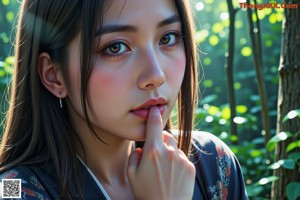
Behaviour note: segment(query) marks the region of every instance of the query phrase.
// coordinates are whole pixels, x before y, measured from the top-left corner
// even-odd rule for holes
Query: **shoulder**
[[[220,139],[214,135],[210,133],[201,131],[192,131],[192,148],[191,152],[190,159],[194,164],[197,172],[196,177],[200,186],[199,187],[208,192],[206,199],[213,199],[213,197],[217,197],[221,199],[239,199],[243,200],[248,199],[247,196],[243,176],[240,165],[236,157],[227,145]]]
[[[5,171],[0,174],[1,185],[2,183],[3,185],[3,179],[20,179],[22,191],[21,192],[21,199],[27,200],[25,199],[37,200],[37,199],[41,200],[45,200],[50,199],[43,186],[33,171],[27,166],[25,166],[21,165],[23,166],[18,166]]]
[[[233,156],[233,154],[229,147],[220,139],[214,135],[208,132],[200,131],[193,131],[192,134],[192,143],[194,151],[199,154],[199,153],[202,154],[203,153],[207,155],[212,154],[221,158],[224,156]]]
[[[228,156],[233,156],[233,154],[229,147],[220,139],[214,135],[208,132],[202,131],[192,131],[192,154],[198,154],[198,156],[205,155],[211,155],[218,156],[222,157],[223,154],[226,154]],[[177,130],[172,129],[171,131],[172,135],[176,138],[176,141],[178,139],[179,131]],[[208,156],[211,157],[213,156]]]
[[[196,166],[201,167],[203,172],[203,170],[210,172],[217,171],[220,173],[225,173],[225,178],[228,174],[229,177],[229,171],[235,170],[240,167],[235,156],[230,149],[224,142],[214,135],[210,133],[201,131],[192,131],[192,141],[191,160],[193,160]]]

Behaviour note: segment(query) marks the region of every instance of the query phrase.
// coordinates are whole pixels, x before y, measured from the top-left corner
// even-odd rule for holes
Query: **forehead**
[[[104,12],[104,25],[112,23],[115,24],[120,24],[127,23],[134,24],[143,23],[145,24],[157,21],[161,21],[164,18],[170,17],[171,15],[178,14],[175,4],[174,0],[112,0],[107,7]]]

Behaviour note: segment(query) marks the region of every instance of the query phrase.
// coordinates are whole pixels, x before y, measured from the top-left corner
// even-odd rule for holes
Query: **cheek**
[[[115,72],[113,72],[109,70],[107,71],[102,69],[102,70],[95,68],[97,69],[94,69],[90,77],[89,82],[88,89],[89,87],[89,94],[92,98],[93,100],[93,96],[97,95],[98,96],[94,99],[97,99],[99,102],[101,97],[101,101],[105,101],[105,99],[108,99],[109,101],[113,100],[109,97],[113,97],[116,98],[122,94],[126,88],[126,76],[114,71]]]
[[[170,77],[173,83],[173,84],[177,86],[176,89],[178,89],[178,85],[181,86],[185,70],[186,66],[186,58],[185,53],[186,52],[182,51],[181,52],[177,54],[177,56],[173,59],[171,64],[169,65],[171,66],[169,71]]]

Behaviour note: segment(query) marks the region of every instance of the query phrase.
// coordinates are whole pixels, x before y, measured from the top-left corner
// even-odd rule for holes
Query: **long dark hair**
[[[66,105],[61,109],[57,98],[45,88],[40,79],[37,68],[39,55],[44,52],[48,53],[52,61],[60,67],[67,84],[69,80],[67,74],[67,60],[68,54],[67,47],[79,32],[81,33],[81,81],[82,107],[88,124],[92,130],[88,114],[89,108],[87,90],[88,81],[93,68],[92,51],[92,43],[97,25],[101,27],[103,11],[110,0],[103,1],[85,0],[23,0],[20,8],[15,47],[15,62],[10,94],[10,105],[8,110],[0,152],[0,172],[21,164],[40,164],[49,161],[53,162],[56,169],[62,199],[71,199],[70,189],[73,184],[81,191],[80,187],[76,154],[72,142],[75,138],[79,139],[69,121],[68,111]],[[187,0],[175,0],[182,23],[183,38],[187,57],[186,69],[178,100],[178,129],[181,130],[178,146],[188,155],[193,125],[193,113],[197,98],[197,72],[196,51],[193,36],[194,27],[191,12]],[[172,124],[169,118],[165,129],[170,129]],[[77,183],[71,182],[75,176]]]

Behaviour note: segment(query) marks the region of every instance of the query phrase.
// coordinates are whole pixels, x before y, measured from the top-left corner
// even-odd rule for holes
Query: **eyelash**
[[[125,42],[121,40],[115,40],[106,45],[101,52],[103,53],[103,55],[114,58],[116,58],[131,50]],[[159,45],[166,47],[173,47],[178,44],[178,39],[182,36],[176,31],[171,31],[166,33],[164,33],[159,42]],[[164,38],[162,37],[171,36],[169,35],[174,36],[173,40],[175,40],[170,44],[162,44],[161,41]],[[123,50],[122,51],[121,53],[120,50],[117,50],[117,53],[113,53],[110,48],[114,47],[114,46],[118,45],[119,49]],[[170,41],[172,39],[171,37]]]

